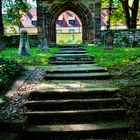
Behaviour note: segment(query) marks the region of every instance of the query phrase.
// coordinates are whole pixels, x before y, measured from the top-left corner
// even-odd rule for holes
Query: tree
[[[124,11],[125,15],[126,23],[128,28],[131,29],[136,29],[137,27],[137,20],[138,12],[139,4],[139,0],[133,0],[132,5],[131,7],[129,4],[130,1],[128,0],[118,0],[121,1]]]
[[[139,4],[139,0],[111,0],[113,1],[113,5],[116,5],[117,7],[117,9],[112,10],[111,17],[111,23],[113,24],[117,22],[121,23],[125,23],[123,22],[125,21],[128,28],[129,29],[136,29],[138,20],[137,21],[138,17],[138,12]],[[103,8],[107,6],[108,5],[109,5],[110,0],[102,0],[102,6]]]
[[[28,4],[27,0],[0,0],[0,40],[2,40],[4,32],[3,20],[2,15],[2,7],[4,7],[7,13],[6,18],[4,18],[8,23],[9,21],[9,24],[13,25],[17,25],[19,26],[21,22],[20,20],[23,13],[23,12],[27,12],[31,7],[29,3]]]
[[[8,24],[8,21],[10,25],[15,25],[19,26],[21,23],[21,18],[24,12],[25,14],[31,7],[31,5],[26,1],[28,0],[2,0],[7,2],[4,3],[3,1],[3,5],[5,9],[7,14],[6,15],[4,18],[4,19]]]
[[[3,39],[3,37],[4,29],[2,19],[2,0],[0,0],[0,43]]]

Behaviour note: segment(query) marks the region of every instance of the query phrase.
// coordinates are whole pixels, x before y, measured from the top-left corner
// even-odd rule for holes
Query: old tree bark
[[[128,29],[136,29],[137,27],[137,20],[138,12],[139,4],[139,0],[133,0],[132,6],[130,8],[129,4],[129,0],[120,0],[122,4],[124,10],[126,22]]]

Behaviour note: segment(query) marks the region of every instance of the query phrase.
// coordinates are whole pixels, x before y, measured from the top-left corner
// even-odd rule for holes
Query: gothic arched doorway
[[[82,37],[83,43],[90,42],[94,39],[100,37],[100,26],[98,26],[98,29],[94,27],[98,20],[99,25],[100,23],[100,12],[101,4],[100,0],[98,0],[98,3],[96,0],[91,2],[92,1],[86,2],[88,3],[80,2],[67,2],[67,0],[62,2],[53,3],[48,1],[38,0],[37,3],[38,7],[37,5],[38,26],[38,36],[39,40],[45,35],[47,36],[49,44],[56,44],[56,22],[60,14],[67,10],[72,11],[79,17],[82,23],[83,27],[83,32]],[[49,2],[49,6],[48,4]]]

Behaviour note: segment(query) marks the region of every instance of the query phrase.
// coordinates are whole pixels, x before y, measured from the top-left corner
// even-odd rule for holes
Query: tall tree
[[[25,14],[31,7],[31,6],[28,2],[27,0],[2,0],[7,2],[3,3],[4,6],[7,13],[6,17],[3,19],[10,23],[10,25],[15,25],[19,26],[21,22],[21,18],[24,12]]]
[[[3,19],[2,16],[2,7],[4,7],[7,13],[6,17],[8,18],[3,18],[12,25],[20,25],[21,21],[22,20],[20,20],[23,13],[28,11],[31,7],[29,3],[28,4],[27,0],[0,0],[0,40],[2,40],[4,33]]]
[[[121,1],[124,11],[125,14],[126,24],[129,29],[136,29],[137,27],[137,22],[138,12],[139,4],[139,0],[133,0],[132,5],[131,7],[129,4],[130,1],[128,0],[118,0]]]

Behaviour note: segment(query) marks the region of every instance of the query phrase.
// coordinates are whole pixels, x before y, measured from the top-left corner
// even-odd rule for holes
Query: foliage
[[[18,49],[13,47],[9,48],[5,48],[5,50],[3,50],[0,54],[1,57],[12,60],[16,61],[24,65],[29,66],[38,66],[36,65],[41,66],[39,65],[44,66],[48,65],[48,61],[49,57],[51,57],[53,53],[54,53],[59,49],[57,48],[52,48],[47,52],[42,52],[41,49],[37,48],[31,48],[31,55],[29,56],[25,56],[19,57],[17,53],[18,51]]]
[[[20,64],[14,61],[1,58],[0,59],[0,91],[4,91],[7,90],[7,89],[11,83],[12,81],[15,77],[16,76],[23,70],[23,66]]]
[[[90,55],[94,57],[97,64],[104,66],[110,67],[118,65],[129,62],[131,62],[139,58],[140,58],[140,48],[136,48],[126,47],[127,48],[114,47],[113,50],[105,50],[103,46],[104,45],[102,45],[97,47],[85,46],[85,47],[88,51]]]
[[[25,14],[31,7],[31,5],[26,1],[28,0],[3,0],[3,7],[5,8],[6,12],[6,13],[4,16],[3,14],[4,24],[8,25],[7,24],[11,25],[15,25],[19,26],[21,22],[21,18],[24,12]]]
[[[140,6],[138,0],[112,0],[113,4],[112,6],[113,8],[111,15],[111,25],[120,24],[125,24],[126,22],[127,27],[130,28],[135,28],[137,22],[138,25],[139,21],[137,20],[139,17],[139,13],[137,15],[137,11],[138,12],[140,12],[140,11],[138,11],[138,7],[140,8]],[[109,7],[109,4],[110,0],[102,0],[102,7],[103,9]]]

